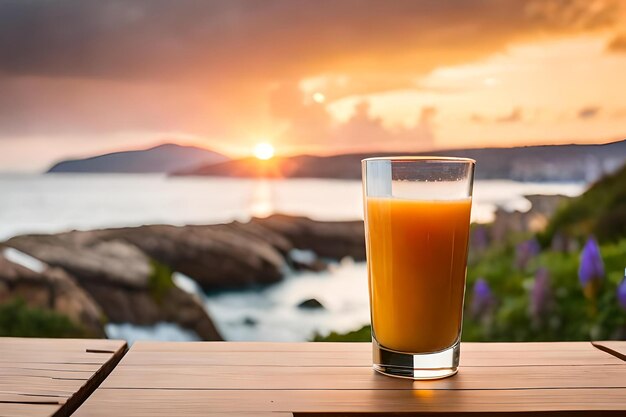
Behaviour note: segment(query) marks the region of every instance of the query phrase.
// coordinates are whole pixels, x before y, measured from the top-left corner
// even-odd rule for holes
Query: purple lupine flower
[[[578,273],[580,282],[584,292],[587,297],[593,297],[605,273],[603,261],[600,254],[599,246],[594,238],[589,238],[586,243],[581,253],[580,262]]]
[[[480,317],[485,315],[490,312],[495,303],[495,299],[488,283],[482,278],[478,278],[474,284],[473,289],[473,293],[471,309],[472,315],[475,317]]]
[[[533,238],[522,242],[517,245],[516,250],[516,267],[520,269],[526,269],[528,262],[532,260],[536,256],[541,252],[541,248],[537,240]]]
[[[536,274],[530,296],[530,313],[535,320],[539,320],[544,312],[547,310],[551,298],[550,279],[548,271],[546,268],[540,268]]]
[[[622,309],[626,310],[626,269],[624,274],[625,274],[624,278],[620,284],[617,289],[617,296],[618,302],[620,306]]]

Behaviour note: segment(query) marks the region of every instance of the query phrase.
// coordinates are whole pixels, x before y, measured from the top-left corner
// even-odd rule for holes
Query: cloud
[[[553,29],[572,30],[584,30],[597,29],[617,24],[619,19],[621,4],[617,1],[573,0],[544,0],[532,1],[526,1],[526,6],[525,10],[528,18],[541,26],[549,27]]]
[[[579,119],[590,119],[596,117],[599,113],[601,109],[599,106],[587,106],[582,108],[578,111],[577,115]]]
[[[611,52],[621,53],[626,52],[626,32],[621,34],[616,35],[608,42],[607,46],[607,50]]]
[[[273,116],[280,119],[289,125],[278,140],[283,143],[290,143],[324,152],[324,148],[332,144],[335,151],[339,146],[350,150],[379,149],[398,149],[402,148],[415,150],[432,148],[435,143],[435,131],[434,120],[438,111],[433,107],[425,106],[420,109],[418,117],[413,126],[409,127],[386,127],[381,118],[370,115],[370,105],[366,100],[355,103],[353,115],[344,123],[338,123],[330,115],[324,105],[313,101],[306,101],[302,91],[298,87],[296,83],[291,82],[280,86],[274,90],[270,101]]]
[[[286,135],[296,143],[311,143],[321,147],[338,140],[357,141],[359,137],[391,144],[406,139],[410,146],[433,143],[435,110],[422,108],[413,128],[387,129],[362,106],[348,123],[338,127],[321,105],[311,106],[294,87],[307,79],[325,78],[332,81],[324,92],[329,100],[415,86],[415,80],[437,67],[461,64],[502,50],[511,43],[600,29],[615,30],[619,0],[577,1],[533,0],[470,0],[451,2],[436,0],[396,0],[388,3],[375,0],[279,0],[265,1],[243,0],[202,1],[194,0],[61,0],[57,1],[9,0],[0,2],[0,138],[45,135],[50,138],[106,136],[118,132],[175,131],[233,142],[278,122],[286,124]]]
[[[472,113],[470,116],[470,121],[474,123],[480,124],[485,123],[512,123],[521,121],[523,117],[523,112],[522,108],[518,106],[519,107],[515,107],[507,114],[495,117],[491,117],[487,116],[477,113]]]
[[[402,148],[414,150],[432,149],[435,143],[434,120],[438,111],[432,106],[422,107],[415,125],[411,127],[397,127],[393,129],[386,128],[380,118],[374,117],[369,114],[369,103],[363,101],[356,105],[354,114],[345,124],[341,124],[332,131],[333,140],[340,143],[357,147],[368,147],[372,149],[395,149]]]
[[[274,0],[268,3],[246,0],[205,1],[135,0],[131,2],[122,0],[82,0],[48,1],[23,0],[0,2],[0,69],[6,73],[17,74],[119,78],[164,78],[186,76],[217,78],[292,76],[340,71],[353,73],[384,69],[390,78],[401,68],[416,72],[425,71],[445,61],[449,64],[466,60],[503,47],[510,41],[543,33],[560,33],[593,29],[613,25],[618,1],[494,0],[468,0],[455,2],[398,0],[383,4],[377,1],[343,0],[332,1]]]
[[[476,113],[474,113],[470,115],[470,121],[472,121],[474,123],[484,123],[488,120],[485,118],[486,117]]]
[[[517,122],[521,120],[522,120],[522,111],[521,107],[514,107],[509,114],[502,116],[496,118],[495,121],[499,123],[510,123]]]

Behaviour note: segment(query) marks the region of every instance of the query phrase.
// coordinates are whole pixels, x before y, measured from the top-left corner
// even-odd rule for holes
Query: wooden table
[[[115,366],[126,350],[126,343],[122,341],[105,340],[0,338],[0,417],[14,417],[29,416],[36,417],[53,416],[57,417],[68,416],[86,399]]]
[[[433,381],[413,381],[382,376],[371,370],[371,345],[366,343],[245,343],[209,342],[172,343],[139,342],[134,345],[116,368],[75,414],[80,417],[138,416],[259,416],[328,415],[382,413],[434,413],[438,416],[477,413],[503,414],[514,411],[524,415],[569,415],[594,411],[593,415],[626,415],[626,342],[599,343],[597,347],[588,342],[562,343],[467,343],[462,346],[460,372],[452,378]]]

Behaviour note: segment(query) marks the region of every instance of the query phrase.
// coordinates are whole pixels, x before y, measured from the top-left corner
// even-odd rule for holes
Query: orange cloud
[[[450,2],[435,0],[395,0],[387,3],[376,0],[274,0],[270,1],[230,0],[204,2],[159,0],[105,1],[70,0],[61,2],[0,1],[0,140],[17,140],[28,135],[61,140],[71,137],[105,143],[108,136],[120,133],[179,132],[208,139],[210,145],[227,146],[263,132],[272,132],[294,150],[309,148],[331,151],[358,145],[420,147],[433,145],[441,127],[434,124],[447,112],[438,102],[433,110],[427,100],[415,105],[411,127],[389,127],[363,103],[344,125],[330,116],[324,104],[307,102],[307,88],[320,88],[328,103],[348,96],[357,101],[364,95],[406,89],[458,93],[454,88],[421,86],[418,79],[436,68],[467,63],[504,50],[514,43],[593,32],[618,33],[623,25],[624,7],[620,0],[469,0]],[[522,112],[508,116],[520,119]]]
[[[607,45],[607,50],[611,52],[626,52],[626,34],[619,34],[617,35],[611,39]]]

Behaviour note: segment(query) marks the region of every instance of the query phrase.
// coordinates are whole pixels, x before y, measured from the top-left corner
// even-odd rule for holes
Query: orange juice
[[[460,333],[466,272],[466,264],[471,204],[471,198],[447,201],[422,201],[367,197],[367,239],[369,286],[373,331],[379,344],[389,349],[405,352],[423,353],[440,351],[453,345]]]

